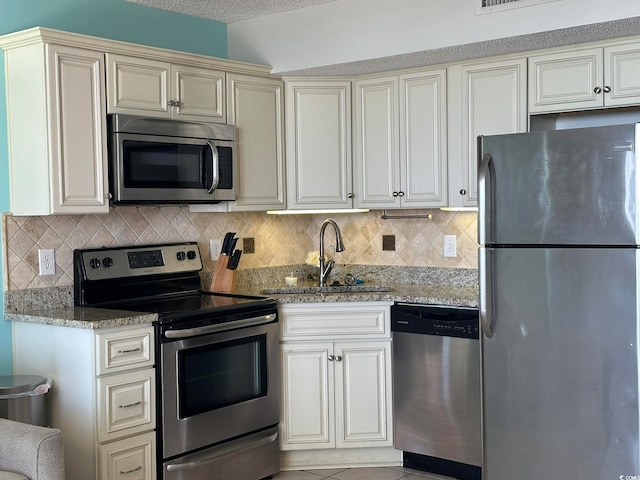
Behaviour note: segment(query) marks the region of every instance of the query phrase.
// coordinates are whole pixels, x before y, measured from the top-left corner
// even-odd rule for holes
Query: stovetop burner
[[[199,272],[202,268],[202,261],[197,242],[123,247],[74,250],[74,301],[76,305],[116,309],[159,314],[159,324],[191,321],[203,317],[219,317],[224,314],[275,307],[275,301],[271,298],[216,292],[201,292]]]

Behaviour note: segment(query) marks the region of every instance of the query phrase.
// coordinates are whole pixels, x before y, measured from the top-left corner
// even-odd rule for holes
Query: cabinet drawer
[[[101,480],[156,480],[155,465],[155,433],[147,433],[99,447]]]
[[[96,334],[97,375],[121,371],[136,368],[152,366],[154,362],[153,341],[153,326],[137,328],[129,328],[105,332]]]
[[[155,373],[153,368],[138,371],[98,378],[98,436],[100,442],[106,441],[144,431],[155,429]]]
[[[365,337],[390,338],[390,324],[389,313],[391,304],[386,302],[347,302],[345,303],[321,304],[286,304],[281,306],[280,318],[282,339],[291,339],[304,337],[323,338],[334,338],[338,336],[346,338],[353,337],[362,338],[364,334]]]

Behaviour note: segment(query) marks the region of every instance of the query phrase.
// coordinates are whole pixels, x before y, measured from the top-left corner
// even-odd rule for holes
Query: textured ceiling
[[[125,0],[130,2],[161,9],[183,14],[206,18],[227,24],[242,21],[261,16],[269,15],[336,1],[338,0],[183,0],[179,1],[173,0]]]

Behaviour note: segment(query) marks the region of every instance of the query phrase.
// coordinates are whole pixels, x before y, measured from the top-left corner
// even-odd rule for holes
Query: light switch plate
[[[444,235],[444,257],[457,257],[456,244],[456,235]]]
[[[38,249],[39,269],[39,275],[43,276],[46,275],[55,275],[55,260],[54,249]]]

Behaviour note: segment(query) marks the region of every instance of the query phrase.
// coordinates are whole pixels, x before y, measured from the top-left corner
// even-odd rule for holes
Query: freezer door
[[[639,186],[636,147],[639,138],[637,124],[627,125],[479,137],[479,215],[478,228],[480,244],[622,245],[638,244],[638,216],[636,201]]]
[[[640,477],[638,399],[638,268],[640,256],[637,249],[573,249],[563,248],[533,249],[484,249],[481,256],[493,272],[491,278],[481,277],[490,304],[485,309],[485,328],[491,332],[482,336],[483,435],[483,478],[494,480],[513,480],[567,479],[596,480]],[[481,264],[481,276],[488,270]]]

